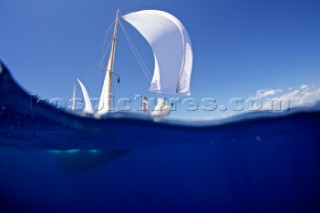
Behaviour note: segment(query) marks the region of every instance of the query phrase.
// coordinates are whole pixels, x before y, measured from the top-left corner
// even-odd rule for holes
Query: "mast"
[[[75,102],[76,88],[76,80],[74,80],[73,90],[72,95],[72,101],[71,110],[73,111],[75,108]]]
[[[104,114],[111,110],[111,95],[112,75],[114,63],[114,60],[116,43],[117,31],[117,27],[119,20],[119,13],[120,13],[119,9],[117,9],[113,35],[112,42],[111,50],[107,68],[106,70],[106,74],[100,98],[98,109],[98,114]]]

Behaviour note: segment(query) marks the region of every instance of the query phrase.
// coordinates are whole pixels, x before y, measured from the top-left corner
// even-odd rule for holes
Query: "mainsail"
[[[192,68],[192,64],[193,58],[190,38],[186,30],[182,24],[177,18],[170,14],[162,11],[152,10],[145,10],[137,12],[130,13],[121,17],[137,29],[141,33],[151,46],[153,51],[155,63],[154,73],[150,88],[150,91],[161,93],[174,94],[190,95],[190,83]]]

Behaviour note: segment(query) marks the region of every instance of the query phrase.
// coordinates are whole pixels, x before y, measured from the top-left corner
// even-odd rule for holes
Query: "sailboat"
[[[110,54],[107,67],[98,107],[98,110],[94,111],[92,107],[88,93],[83,83],[78,78],[77,80],[81,88],[85,102],[85,106],[83,111],[89,114],[95,114],[96,117],[101,117],[111,111],[111,91],[114,62],[117,38],[117,29],[120,21],[124,20],[134,27],[147,41],[152,48],[154,59],[154,70],[149,91],[157,93],[162,93],[174,95],[190,95],[190,86],[193,58],[191,41],[187,31],[181,22],[174,16],[166,12],[157,10],[144,10],[131,13],[121,16],[119,10],[117,10],[116,17],[114,24],[113,34]],[[168,115],[170,112],[170,105],[166,102],[164,98],[158,98],[157,104],[151,115],[158,116]]]

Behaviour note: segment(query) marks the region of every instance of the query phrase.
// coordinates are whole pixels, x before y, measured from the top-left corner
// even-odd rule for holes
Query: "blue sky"
[[[188,31],[191,39],[194,53],[194,63],[191,84],[192,97],[198,100],[209,97],[215,99],[218,105],[228,105],[230,99],[256,97],[260,98],[273,97],[291,97],[297,102],[312,101],[320,97],[320,1],[316,0],[201,0],[194,1],[176,0],[136,0],[132,1],[124,0],[109,1],[105,0],[86,1],[62,0],[49,1],[37,0],[0,0],[0,58],[10,69],[16,80],[28,91],[49,99],[59,97],[68,100],[71,96],[74,79],[76,75],[83,81],[92,97],[99,97],[102,84],[103,75],[98,68],[100,50],[106,31],[114,19],[117,7],[123,14],[145,9],[154,9],[167,11],[180,19]],[[140,68],[123,35],[120,30],[116,56],[115,71],[121,73],[121,85],[115,87],[115,92],[118,97],[132,97],[136,94],[145,94],[151,97],[156,95],[147,93],[149,82]],[[122,21],[143,58],[151,73],[153,69],[153,58],[151,49],[143,38],[128,24]],[[172,118],[218,118],[230,115],[234,112],[217,110],[208,112],[203,111],[187,112],[182,105],[177,112],[173,112]]]

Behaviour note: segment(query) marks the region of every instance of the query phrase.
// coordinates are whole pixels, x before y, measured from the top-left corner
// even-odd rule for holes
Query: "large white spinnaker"
[[[190,38],[186,30],[182,24],[177,18],[170,14],[162,11],[152,10],[143,10],[122,16],[122,18],[136,28],[148,42],[152,48],[154,56],[155,64],[154,73],[150,88],[150,91],[161,93],[175,94],[190,95],[190,83],[192,68],[192,64],[193,58]]]
[[[86,113],[93,114],[93,110],[92,106],[87,90],[83,84],[78,78],[77,80],[81,88],[83,95],[85,103],[85,105],[83,111]]]

